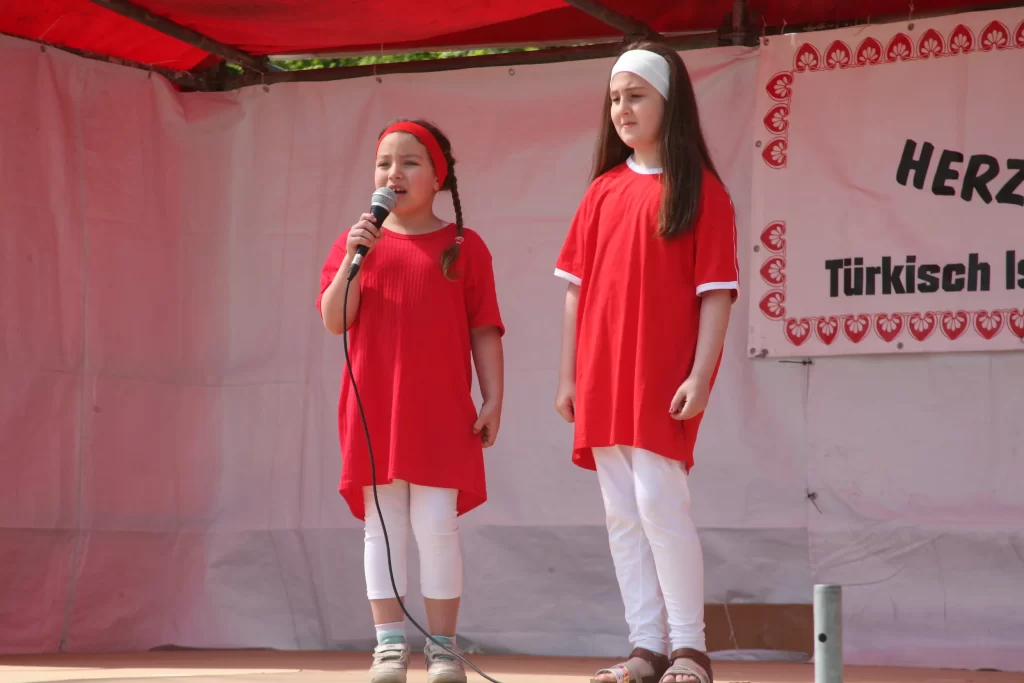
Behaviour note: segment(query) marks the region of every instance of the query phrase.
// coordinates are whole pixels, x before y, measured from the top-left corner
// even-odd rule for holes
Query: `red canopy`
[[[459,46],[468,47],[593,40],[621,35],[619,31],[561,0],[507,0],[501,3],[475,0],[245,0],[130,0],[136,5],[214,40],[255,55],[338,52],[367,52]],[[4,0],[0,5],[0,32],[90,52],[183,71],[206,63],[210,54],[87,0]],[[909,3],[905,0],[748,0],[748,9],[769,25],[814,23],[909,15]],[[601,0],[600,5],[644,23],[661,34],[718,29],[733,6],[733,0]],[[1006,3],[960,0],[916,0],[915,13],[959,10]]]

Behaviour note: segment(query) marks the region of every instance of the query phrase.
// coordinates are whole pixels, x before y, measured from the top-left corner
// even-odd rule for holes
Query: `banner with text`
[[[895,24],[868,26],[805,35],[773,36],[763,41],[759,77],[752,211],[750,294],[749,355],[768,357],[914,352],[1024,350],[1024,7]]]

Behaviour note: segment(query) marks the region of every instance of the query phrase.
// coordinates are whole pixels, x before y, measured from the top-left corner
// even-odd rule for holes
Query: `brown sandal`
[[[699,683],[713,683],[713,677],[711,661],[707,654],[697,650],[688,648],[682,648],[672,652],[669,657],[672,663],[663,673],[659,681],[663,681],[668,676],[690,676],[696,678]]]
[[[627,661],[599,670],[591,679],[591,683],[606,683],[598,680],[597,676],[608,674],[615,676],[615,683],[657,683],[670,664],[669,660],[665,655],[637,647],[632,651]],[[648,663],[653,669],[653,673],[646,675],[641,675],[639,668],[642,664],[636,660]]]

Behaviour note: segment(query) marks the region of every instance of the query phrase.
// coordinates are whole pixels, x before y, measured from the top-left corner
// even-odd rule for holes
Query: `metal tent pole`
[[[841,587],[833,584],[818,584],[814,586],[813,617],[815,633],[814,654],[815,683],[843,683],[842,643],[842,600]]]

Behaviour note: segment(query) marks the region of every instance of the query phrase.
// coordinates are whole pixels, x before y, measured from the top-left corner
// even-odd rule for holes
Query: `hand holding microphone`
[[[347,241],[347,252],[352,256],[352,260],[348,275],[348,280],[352,280],[358,272],[364,258],[375,245],[381,234],[381,226],[392,210],[397,200],[397,194],[389,188],[383,187],[376,190],[371,197],[371,213],[361,215],[360,221],[351,228]]]
[[[364,257],[373,247],[380,236],[380,229],[373,222],[375,217],[367,212],[360,216],[359,222],[352,226],[349,232],[347,240],[347,254],[354,259]]]

